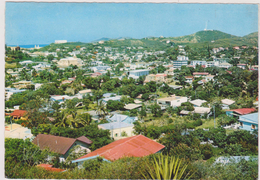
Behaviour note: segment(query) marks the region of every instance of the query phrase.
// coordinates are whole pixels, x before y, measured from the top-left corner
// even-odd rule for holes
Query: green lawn
[[[12,68],[16,68],[16,63],[5,63],[5,68],[7,69]]]
[[[208,120],[203,120],[203,124],[202,125],[195,128],[196,129],[200,129],[198,128],[202,129],[205,128],[206,129],[215,127],[214,126],[214,119],[213,118]],[[216,128],[217,126],[217,118],[215,122],[216,122]]]
[[[176,81],[174,81],[168,84],[169,85],[176,85]]]

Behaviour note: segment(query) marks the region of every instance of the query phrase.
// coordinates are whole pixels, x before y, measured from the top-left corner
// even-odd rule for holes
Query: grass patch
[[[202,119],[203,123],[202,125],[195,128],[196,129],[200,129],[198,128],[202,129],[205,128],[206,129],[210,128],[214,128],[214,119],[212,118],[213,119],[203,120]],[[217,126],[217,119],[215,120],[216,124],[216,128]]]
[[[159,98],[162,98],[169,97],[168,93],[164,93],[160,91],[158,92]]]
[[[12,68],[16,68],[16,63],[7,63],[6,61],[5,66],[6,69]]]
[[[176,81],[174,81],[168,84],[169,85],[176,85]]]

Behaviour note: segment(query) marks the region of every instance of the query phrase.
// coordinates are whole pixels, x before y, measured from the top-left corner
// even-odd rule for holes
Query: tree
[[[146,107],[143,103],[140,111],[139,114],[141,118],[142,119],[147,116],[146,109]]]
[[[154,117],[161,117],[162,115],[161,107],[156,103],[154,103],[154,104],[150,106],[151,111]]]
[[[107,109],[107,110],[112,111],[119,110],[123,110],[125,105],[123,102],[117,101],[109,100],[106,105]]]
[[[158,67],[158,73],[163,73],[167,70],[166,69],[164,66],[160,65]]]
[[[37,164],[45,162],[48,154],[49,154],[48,150],[41,151],[39,147],[32,143],[29,138],[25,139],[26,140],[21,139],[5,138],[5,162],[13,162],[17,163],[28,164],[32,166]]]
[[[149,100],[149,94],[147,93],[144,94],[140,97],[145,101]]]
[[[98,116],[104,118],[104,117],[107,113],[107,107],[103,101],[101,99],[97,104],[97,105],[95,109],[98,114]]]

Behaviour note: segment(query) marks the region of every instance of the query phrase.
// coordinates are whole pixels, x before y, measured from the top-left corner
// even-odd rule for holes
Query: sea
[[[44,47],[50,44],[33,44],[34,45],[6,45],[11,47],[15,47],[19,46],[21,48],[34,48],[35,46],[36,45],[37,48],[38,46],[39,45],[39,47]]]

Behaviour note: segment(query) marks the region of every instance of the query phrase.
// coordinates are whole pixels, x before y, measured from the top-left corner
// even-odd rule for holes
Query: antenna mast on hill
[[[207,31],[207,22],[209,21],[206,21],[206,25],[204,31]]]

